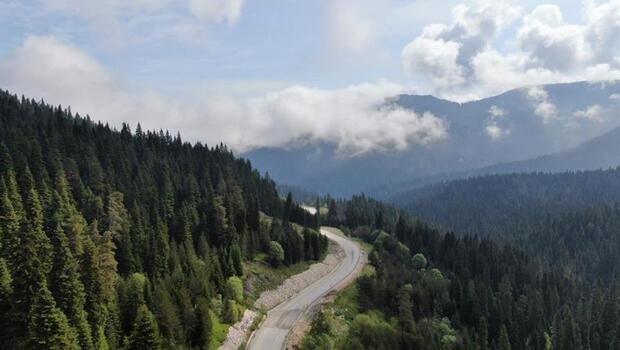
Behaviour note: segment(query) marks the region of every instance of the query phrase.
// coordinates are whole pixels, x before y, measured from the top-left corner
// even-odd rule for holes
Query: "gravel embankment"
[[[247,334],[257,316],[259,315],[258,312],[249,309],[245,311],[243,316],[241,320],[229,328],[226,340],[223,344],[219,349],[222,350],[237,350],[243,343],[246,339]]]
[[[334,270],[335,270],[345,256],[344,251],[336,244],[330,241],[330,245],[328,254],[323,261],[313,264],[305,271],[301,273],[290,277],[276,289],[263,292],[253,305],[254,309],[260,309],[269,310],[299,293],[301,291],[308,286]],[[246,310],[243,316],[242,320],[230,327],[226,340],[219,350],[237,350],[246,340],[251,327],[259,313],[252,310]]]
[[[273,290],[263,292],[259,298],[254,304],[254,307],[258,309],[262,308],[269,310],[292,297],[308,286],[335,269],[345,256],[344,252],[338,245],[331,243],[329,252],[323,261],[312,265],[305,271],[289,278],[281,285],[277,288]]]

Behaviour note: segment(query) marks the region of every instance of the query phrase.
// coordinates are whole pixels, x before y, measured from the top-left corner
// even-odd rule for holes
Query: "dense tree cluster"
[[[271,242],[278,242],[283,251],[282,263],[290,264],[306,259],[318,259],[326,250],[326,239],[313,230],[295,231],[292,222],[314,227],[318,220],[296,205],[289,196],[287,202],[278,196],[274,182],[253,170],[249,162],[237,158],[223,145],[211,148],[199,143],[192,145],[163,132],[143,131],[139,125],[133,134],[125,124],[119,132],[102,123],[96,124],[67,110],[0,92],[0,330],[0,343],[4,349],[112,349],[207,348],[211,342],[214,317],[231,323],[238,317],[239,287],[244,260],[253,258],[257,252],[269,253]],[[270,224],[260,218],[260,211],[274,218]]]
[[[527,252],[512,245],[500,245],[490,240],[443,233],[393,208],[359,195],[351,201],[332,202],[336,224],[352,229],[350,233],[374,245],[370,260],[376,274],[359,277],[357,302],[361,313],[350,322],[345,344],[338,344],[341,348],[462,349],[616,349],[620,344],[620,285],[616,270],[620,208],[612,207],[559,215],[541,224],[546,233],[533,232],[531,245],[540,247],[537,251]],[[313,349],[312,341],[321,340],[319,328],[326,332],[334,332],[324,323],[313,328],[306,348]],[[567,260],[582,266],[566,268]]]
[[[552,174],[544,173],[526,173],[482,176],[431,185],[400,194],[392,198],[392,203],[423,219],[438,223],[457,233],[491,237],[495,240],[513,241],[522,239],[540,226],[543,219],[570,211],[615,204],[620,201],[620,168],[615,169],[569,172]]]
[[[404,205],[406,210],[448,228],[461,235],[469,233],[499,241],[510,242],[550,264],[562,267],[564,272],[591,281],[601,279],[607,283],[619,273],[620,238],[620,169],[544,174],[539,173],[486,176],[432,186],[404,195],[398,203]]]

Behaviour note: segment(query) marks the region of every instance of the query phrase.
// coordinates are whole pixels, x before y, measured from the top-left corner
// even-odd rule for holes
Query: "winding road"
[[[295,296],[270,310],[261,326],[257,330],[247,346],[249,350],[275,350],[284,348],[289,333],[296,323],[316,303],[325,295],[332,290],[349,281],[351,276],[362,261],[361,256],[362,252],[358,244],[340,235],[330,232],[330,229],[321,228],[321,232],[341,247],[344,251],[346,256],[334,271],[310,285]]]

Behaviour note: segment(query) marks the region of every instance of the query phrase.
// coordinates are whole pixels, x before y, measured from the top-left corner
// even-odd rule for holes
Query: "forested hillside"
[[[207,349],[212,343],[214,322],[235,322],[241,310],[239,291],[245,261],[260,252],[271,254],[273,264],[293,264],[303,259],[318,259],[326,250],[326,239],[313,230],[296,231],[291,222],[313,227],[317,224],[316,218],[293,204],[291,197],[284,201],[279,197],[273,181],[260,175],[247,161],[236,158],[222,145],[211,148],[199,143],[192,145],[164,132],[141,131],[140,126],[132,133],[126,124],[118,131],[100,123],[95,123],[59,106],[55,107],[0,92],[0,330],[2,349]],[[274,220],[261,220],[261,211]]]
[[[332,223],[351,228],[351,234],[373,245],[370,260],[375,272],[360,278],[348,299],[323,310],[313,322],[311,332],[302,345],[306,349],[317,349],[332,346],[339,349],[516,349],[579,349],[606,350],[617,349],[620,342],[620,291],[616,274],[606,280],[602,278],[608,272],[580,268],[578,273],[568,273],[561,264],[549,264],[536,255],[525,253],[512,245],[503,246],[488,240],[443,233],[393,208],[358,195],[348,202],[333,202],[330,207],[338,212],[331,215]],[[604,219],[619,213],[601,214],[599,222],[614,227],[618,221]],[[597,256],[582,254],[576,263],[585,264],[598,260]],[[557,226],[557,237],[565,236],[566,242],[572,242],[575,234],[566,234]],[[616,248],[610,246],[606,251],[617,261]],[[556,249],[558,253],[569,254],[574,247],[567,244],[566,250]],[[601,243],[596,249],[606,250]],[[549,242],[540,241],[541,247]],[[548,245],[548,249],[559,248]]]
[[[620,169],[549,174],[536,173],[487,176],[434,185],[408,193],[397,198],[395,202],[421,218],[433,221],[459,235],[468,234],[487,237],[491,239],[517,244],[522,249],[550,263],[562,267],[566,272],[593,281],[600,278],[608,282],[617,272],[620,240]]]
[[[461,235],[470,234],[516,243],[526,251],[564,269],[568,273],[593,281],[600,278],[608,282],[618,273],[620,252],[620,169],[544,174],[540,173],[487,176],[434,185],[407,193],[396,198],[395,202],[417,216],[433,221]]]
[[[561,213],[614,204],[620,201],[620,169],[569,172],[555,174],[533,173],[483,176],[431,185],[404,193],[392,198],[391,202],[416,216],[439,224],[458,233],[468,233],[484,236],[490,236],[494,239],[523,239],[540,226],[543,219]]]

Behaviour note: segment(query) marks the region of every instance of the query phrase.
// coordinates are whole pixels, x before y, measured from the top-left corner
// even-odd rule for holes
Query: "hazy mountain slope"
[[[590,170],[614,168],[620,166],[620,126],[605,134],[588,141],[572,149],[565,151],[532,159],[499,164],[487,167],[458,172],[442,174],[414,179],[385,185],[372,189],[368,193],[375,198],[386,199],[397,196],[402,193],[434,183],[457,180],[476,176],[517,173],[542,172],[550,173],[574,170]]]
[[[399,95],[387,103],[402,106],[420,113],[429,112],[444,119],[449,125],[449,135],[446,139],[427,146],[413,146],[403,151],[377,152],[351,157],[336,153],[337,144],[306,144],[288,149],[260,149],[245,154],[261,171],[267,171],[277,181],[306,188],[312,191],[346,196],[362,191],[369,191],[388,184],[396,184],[417,179],[433,177],[440,174],[459,173],[475,169],[563,152],[612,130],[620,124],[620,84],[579,82],[513,90],[497,96],[462,104],[446,101],[430,96]],[[585,151],[584,158],[592,156]]]
[[[616,128],[599,137],[597,137],[573,149],[555,154],[536,158],[531,160],[520,161],[502,164],[481,169],[472,173],[489,173],[530,172],[535,171],[554,172],[570,170],[582,170],[615,167],[620,165],[620,128]]]

